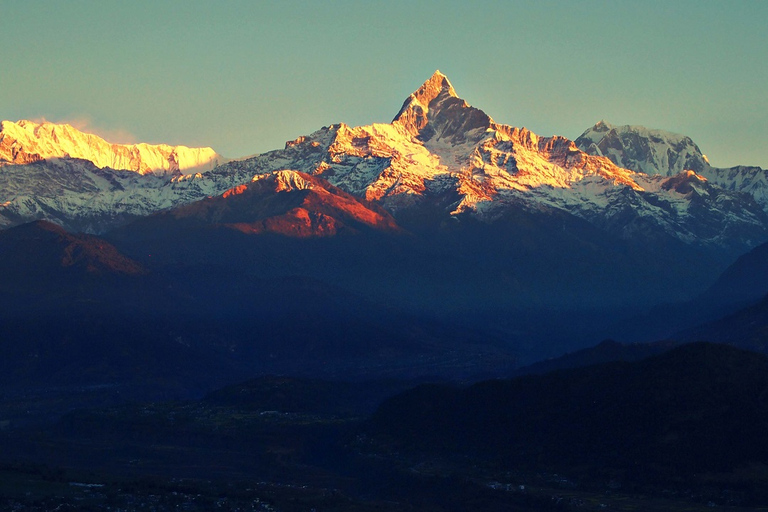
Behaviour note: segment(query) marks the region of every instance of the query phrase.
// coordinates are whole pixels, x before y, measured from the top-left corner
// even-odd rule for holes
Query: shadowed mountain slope
[[[495,461],[505,467],[536,465],[559,471],[581,470],[597,474],[658,481],[688,479],[701,472],[724,472],[768,462],[768,445],[764,433],[768,425],[768,359],[764,356],[726,346],[699,343],[683,346],[636,363],[610,363],[503,381],[487,381],[462,389],[425,385],[384,402],[370,422],[370,432],[397,450],[432,453],[447,457],[462,454]]]

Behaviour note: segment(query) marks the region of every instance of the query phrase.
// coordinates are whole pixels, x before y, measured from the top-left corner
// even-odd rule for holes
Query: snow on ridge
[[[545,206],[560,209],[621,234],[627,216],[645,219],[687,243],[732,243],[715,234],[697,229],[697,215],[706,219],[706,226],[729,222],[763,233],[753,220],[767,218],[738,188],[725,190],[740,179],[759,189],[766,180],[749,180],[745,173],[716,174],[709,166],[697,175],[680,174],[692,168],[683,165],[677,173],[674,147],[680,143],[696,157],[698,149],[688,138],[637,127],[618,127],[602,121],[575,141],[562,137],[541,137],[529,130],[496,123],[488,115],[459,98],[446,76],[437,72],[409,97],[392,123],[351,127],[340,122],[287,142],[284,148],[247,158],[230,161],[203,173],[146,175],[100,169],[86,162],[66,159],[67,173],[57,172],[53,163],[30,163],[9,174],[0,173],[0,223],[56,213],[58,221],[101,232],[134,216],[144,215],[219,194],[272,175],[285,191],[312,185],[300,173],[321,177],[344,191],[380,204],[395,214],[413,206],[432,204],[444,210],[445,215],[467,213],[491,222],[512,208]],[[666,174],[635,169],[631,165],[648,161],[669,167]],[[612,132],[617,146],[597,146]]]
[[[113,144],[96,135],[82,132],[68,124],[59,124],[47,122],[40,123],[24,120],[16,122],[2,121],[0,128],[0,161],[4,160],[8,163],[28,163],[42,159],[70,157],[88,160],[98,167],[133,171],[143,174],[152,173],[156,174],[175,173],[186,174],[207,171],[226,161],[211,148],[191,148],[184,146],[172,146],[163,144],[153,145],[144,143],[132,144]]]
[[[618,166],[649,174],[660,174],[670,176],[689,169],[698,172],[704,171],[709,165],[697,145],[687,136],[671,132],[634,125],[616,126],[601,120],[577,138],[575,142],[580,149],[590,154],[609,158]]]
[[[576,139],[576,144],[584,151],[590,154],[605,156],[618,165],[640,172],[653,175],[673,176],[690,169],[714,184],[734,192],[741,192],[751,195],[768,213],[768,170],[757,167],[738,166],[730,168],[717,168],[711,166],[708,159],[688,136],[671,132],[634,125],[616,126],[601,120]]]

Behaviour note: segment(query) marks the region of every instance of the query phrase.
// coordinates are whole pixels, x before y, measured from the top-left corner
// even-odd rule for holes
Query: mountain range
[[[218,330],[234,321],[244,328],[233,335],[251,363],[279,336],[278,322],[271,323],[270,334],[254,346],[247,336],[270,302],[266,294],[254,303],[244,287],[259,295],[283,286],[281,304],[289,306],[274,318],[307,315],[308,324],[335,334],[307,340],[292,330],[284,354],[323,352],[335,361],[323,370],[332,374],[351,367],[341,354],[319,346],[338,336],[351,344],[337,350],[363,355],[367,366],[385,349],[370,346],[362,332],[406,341],[385,360],[390,365],[407,352],[409,373],[420,357],[434,361],[423,368],[432,373],[441,364],[464,375],[508,370],[510,361],[527,362],[589,345],[618,325],[635,323],[650,307],[708,296],[701,311],[734,311],[768,292],[737,267],[728,271],[752,287],[723,301],[703,294],[732,262],[750,259],[768,239],[768,205],[765,193],[766,171],[758,168],[714,169],[690,138],[658,130],[598,123],[574,141],[559,136],[545,137],[498,122],[460,98],[447,77],[438,71],[407,97],[391,123],[353,127],[335,123],[286,143],[284,148],[241,159],[225,159],[209,148],[112,144],[67,125],[3,122],[0,134],[0,252],[0,265],[8,271],[0,281],[10,320],[13,311],[56,316],[63,301],[72,313],[92,319],[87,304],[130,322],[143,315],[174,315],[173,326],[162,320],[166,341],[194,339],[193,346],[227,345]],[[458,342],[438,357],[434,341],[456,328],[472,341],[462,348]],[[362,321],[352,337],[341,333],[355,301]],[[452,363],[468,347],[478,347],[477,367]],[[309,373],[320,369],[305,357],[295,367]],[[382,328],[397,315],[407,319],[401,329]],[[316,294],[330,298],[322,320]],[[696,325],[683,311],[677,328]],[[189,327],[203,318],[210,324],[196,332]],[[506,363],[489,363],[491,353]],[[290,367],[285,358],[273,368]]]
[[[128,170],[143,174],[164,174],[204,172],[226,160],[209,148],[190,148],[183,146],[177,146],[141,144],[114,144],[106,141],[97,135],[84,133],[67,124],[57,124],[48,122],[36,123],[32,121],[23,120],[18,122],[3,121],[0,125],[0,164],[26,164],[43,160],[66,158],[88,160],[99,168],[109,168],[115,170]]]
[[[690,138],[659,130],[599,122],[573,141],[503,124],[460,98],[447,77],[437,71],[407,98],[391,122],[357,127],[333,123],[264,154],[228,160],[209,148],[113,143],[63,124],[3,121],[0,135],[0,471],[15,486],[8,506],[55,508],[88,494],[87,504],[134,508],[163,494],[179,508],[182,493],[208,510],[245,480],[262,483],[238,494],[252,508],[281,493],[285,510],[305,505],[342,510],[581,510],[592,505],[620,509],[703,510],[720,503],[740,508],[768,504],[765,491],[768,343],[768,190],[765,170],[754,167],[714,168]],[[59,493],[67,480],[69,496],[43,502],[28,491],[36,463],[62,466],[78,473],[43,470],[40,477]],[[150,479],[132,485],[121,477],[167,474],[187,491],[164,492]],[[87,476],[115,484],[77,484]],[[226,492],[209,485],[226,478]],[[344,506],[339,489],[354,493]]]
[[[706,247],[731,259],[766,239],[766,171],[755,168],[714,169],[689,138],[640,127],[615,127],[601,121],[574,142],[562,137],[541,137],[528,130],[501,124],[460,98],[446,77],[438,71],[407,99],[391,123],[356,127],[337,123],[287,143],[284,149],[228,162],[209,148],[109,144],[94,135],[84,134],[67,125],[4,122],[0,134],[0,156],[4,162],[0,218],[5,227],[43,217],[75,230],[102,233],[134,218],[217,195],[262,175],[290,169],[323,178],[346,193],[380,204],[397,218],[413,220],[413,211],[430,210],[444,221],[467,214],[488,223],[515,210],[558,210],[576,216],[622,239],[672,239],[690,245]]]
[[[768,207],[768,170],[752,166],[737,166],[729,168],[718,168],[711,166],[708,159],[689,137],[664,131],[629,125],[615,126],[601,120],[574,141],[578,147],[589,154],[607,157],[618,166],[644,173],[671,176],[687,171],[692,171],[709,182],[728,190],[745,192],[751,195],[764,209]]]

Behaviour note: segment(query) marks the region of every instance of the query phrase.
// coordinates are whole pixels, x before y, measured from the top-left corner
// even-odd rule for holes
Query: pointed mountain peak
[[[604,120],[600,120],[593,126],[593,130],[603,132],[603,131],[607,131],[614,128],[614,125],[613,125],[609,123]]]
[[[437,99],[456,98],[458,99],[458,95],[447,77],[438,70],[436,70],[431,77],[406,99],[398,114],[394,118],[393,123],[409,115],[410,111],[414,111],[413,113],[418,116],[425,114]]]
[[[471,106],[465,101],[459,97],[448,78],[438,70],[425,82],[407,98],[392,123],[403,127],[406,132],[424,141],[428,141],[435,137],[439,139],[448,139],[458,142],[463,141],[467,131],[479,128],[487,129],[494,121],[482,111]]]
[[[456,92],[446,75],[445,75],[438,70],[436,70],[430,78],[414,93],[417,97],[430,99],[427,103],[442,93],[452,97],[458,97]]]

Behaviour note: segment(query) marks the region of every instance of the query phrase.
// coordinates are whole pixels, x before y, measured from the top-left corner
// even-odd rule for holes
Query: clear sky
[[[238,157],[283,147],[284,142],[338,121],[356,125],[390,121],[408,95],[438,68],[450,78],[459,95],[500,122],[528,128],[539,134],[575,137],[600,119],[616,124],[638,124],[690,135],[715,166],[746,164],[768,167],[768,0],[570,1],[310,1],[118,1],[0,0],[0,118],[67,122],[116,142],[145,142],[211,146],[225,156]]]

